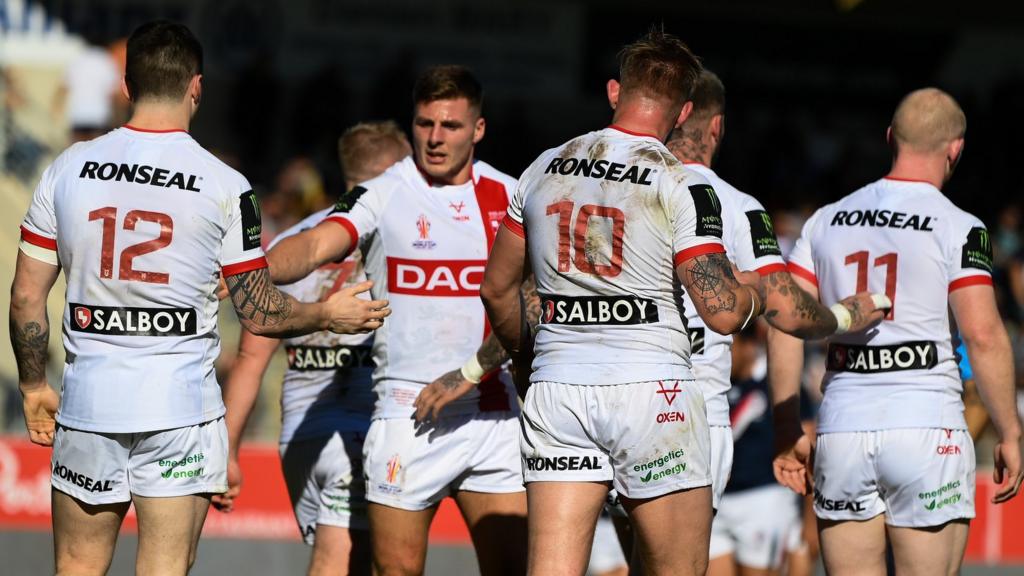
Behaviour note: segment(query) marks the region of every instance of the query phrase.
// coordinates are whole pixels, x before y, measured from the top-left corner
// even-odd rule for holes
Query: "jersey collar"
[[[641,137],[652,138],[660,142],[662,140],[656,135],[632,131],[617,125],[613,124],[608,126],[608,129],[614,130],[631,136]]]

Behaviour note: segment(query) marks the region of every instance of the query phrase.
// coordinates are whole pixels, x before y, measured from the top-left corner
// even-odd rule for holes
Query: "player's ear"
[[[692,112],[693,108],[693,101],[686,101],[683,105],[678,116],[676,120],[675,125],[677,127],[681,125],[685,122]]]
[[[486,123],[484,117],[479,117],[476,121],[474,126],[474,130],[473,141],[474,145],[479,143],[483,138],[485,134],[486,127]]]
[[[190,82],[188,92],[194,107],[198,107],[201,100],[202,92],[202,85],[201,83],[202,75],[197,73]]]
[[[613,110],[617,109],[621,85],[616,79],[609,79],[606,85],[607,96],[610,105]]]
[[[124,96],[128,101],[132,101],[132,97],[129,89],[127,84],[126,77],[122,76],[120,85],[121,91]]]
[[[725,129],[724,114],[716,114],[711,119],[709,125],[709,132],[713,139],[716,146],[720,143],[724,136]]]
[[[949,145],[947,154],[949,159],[952,164],[958,162],[962,154],[965,143],[964,138],[959,138],[952,141]]]

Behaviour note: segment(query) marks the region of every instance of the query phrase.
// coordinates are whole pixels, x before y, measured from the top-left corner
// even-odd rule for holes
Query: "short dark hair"
[[[467,99],[471,107],[476,109],[479,114],[482,110],[483,100],[483,90],[481,84],[467,67],[459,65],[444,65],[433,67],[424,72],[416,81],[413,92],[413,101],[415,105],[441,100],[463,98]]]
[[[156,99],[179,100],[183,97],[193,76],[203,73],[203,52],[200,43],[185,25],[159,20],[140,25],[127,40],[125,79],[131,99],[136,102],[145,99]]]
[[[693,103],[692,115],[699,117],[708,117],[724,113],[725,107],[725,88],[719,77],[713,72],[705,68],[700,74],[694,86],[690,99]]]
[[[619,54],[621,90],[625,93],[637,92],[650,97],[667,98],[675,102],[682,102],[689,98],[696,80],[702,69],[700,61],[680,39],[658,27],[654,27],[644,36],[623,48]]]

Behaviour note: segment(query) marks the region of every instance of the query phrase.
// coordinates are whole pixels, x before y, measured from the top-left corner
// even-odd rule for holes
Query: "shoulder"
[[[192,138],[184,142],[185,150],[198,160],[207,173],[213,178],[223,193],[232,196],[236,196],[249,191],[253,188],[247,179],[238,171],[228,165],[204,148]]]
[[[507,192],[510,194],[515,190],[517,183],[517,179],[505,173],[498,170],[488,163],[481,160],[475,160],[473,166],[474,174],[482,178],[486,178],[497,182],[506,188]]]
[[[56,157],[47,169],[48,177],[54,180],[61,176],[70,167],[81,165],[82,161],[88,157],[90,153],[110,142],[114,133],[113,131],[92,140],[80,142],[73,144]]]

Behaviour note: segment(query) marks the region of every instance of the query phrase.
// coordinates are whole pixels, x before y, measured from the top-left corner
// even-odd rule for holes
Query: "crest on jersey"
[[[751,236],[752,248],[755,258],[767,256],[781,256],[781,250],[776,236],[771,218],[767,212],[763,210],[754,210],[746,212],[750,228]]]
[[[424,214],[420,214],[416,222],[416,227],[418,234],[418,239],[412,243],[412,247],[419,249],[433,249],[437,243],[430,239],[430,234],[431,224],[429,220]]]
[[[723,224],[721,214],[721,205],[718,197],[711,185],[703,184],[689,186],[696,214],[696,226],[695,235],[700,236],[710,236],[722,238],[723,234]]]
[[[74,320],[79,327],[84,329],[92,323],[92,313],[89,308],[82,306],[76,306],[73,313],[74,317]]]

